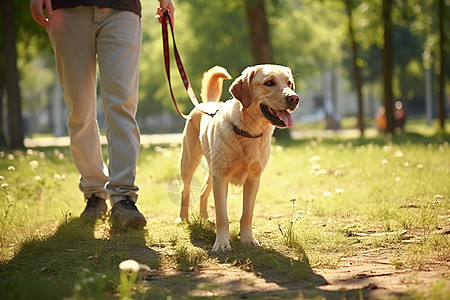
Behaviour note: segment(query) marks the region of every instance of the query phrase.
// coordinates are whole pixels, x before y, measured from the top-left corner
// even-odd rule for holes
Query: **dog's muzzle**
[[[292,93],[286,97],[286,99],[288,106],[288,110],[293,111],[297,108],[298,105],[300,100],[299,96],[295,93]]]

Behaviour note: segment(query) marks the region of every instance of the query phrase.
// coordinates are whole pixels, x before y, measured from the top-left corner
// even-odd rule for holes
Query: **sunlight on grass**
[[[91,227],[81,224],[77,218],[85,205],[78,187],[78,175],[73,165],[67,148],[50,148],[0,153],[0,246],[1,274],[0,293],[7,291],[14,299],[72,297],[84,298],[119,297],[125,293],[131,297],[144,298],[152,293],[165,299],[175,287],[186,281],[184,275],[203,268],[216,268],[222,264],[264,276],[270,272],[305,281],[315,268],[335,268],[341,266],[342,259],[355,255],[360,249],[381,248],[402,255],[390,262],[398,268],[427,266],[450,260],[449,235],[444,233],[450,224],[450,185],[449,143],[442,137],[407,135],[370,139],[314,139],[274,144],[269,164],[263,176],[255,209],[254,222],[255,235],[262,245],[258,248],[241,245],[238,233],[242,202],[241,187],[230,187],[228,202],[232,251],[227,253],[211,253],[215,237],[214,211],[212,198],[208,208],[212,221],[198,218],[198,201],[192,200],[191,223],[174,224],[179,212],[177,175],[180,145],[151,145],[142,149],[138,169],[137,183],[140,187],[139,209],[149,218],[145,233],[111,233],[107,220],[100,220]],[[131,286],[121,284],[119,263],[129,258],[150,267],[150,271],[141,271]],[[203,183],[206,167],[202,167],[196,175],[199,186]],[[215,283],[202,281],[198,289],[214,289]],[[159,274],[173,274],[157,284],[151,282]],[[433,289],[440,290],[438,283]]]

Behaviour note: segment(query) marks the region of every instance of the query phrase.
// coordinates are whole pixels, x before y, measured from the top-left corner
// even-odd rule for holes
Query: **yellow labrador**
[[[281,128],[292,126],[293,120],[290,113],[298,107],[299,97],[294,91],[294,82],[291,70],[287,67],[275,65],[256,65],[245,69],[240,76],[232,84],[230,88],[233,98],[223,103],[218,102],[222,92],[222,81],[231,77],[224,68],[214,67],[204,74],[202,85],[203,108],[217,113],[209,115],[195,108],[190,115],[191,119],[186,122],[184,133],[180,166],[183,184],[180,219],[187,221],[189,216],[189,204],[191,179],[204,154],[209,166],[209,176],[201,192],[200,203],[200,213],[203,218],[208,218],[207,205],[208,197],[212,189],[214,198],[216,217],[216,238],[213,251],[231,249],[229,238],[229,223],[227,211],[227,196],[229,183],[243,186],[243,210],[240,222],[240,239],[244,244],[259,245],[252,233],[252,220],[255,201],[259,187],[261,175],[269,159],[271,137],[275,126]]]

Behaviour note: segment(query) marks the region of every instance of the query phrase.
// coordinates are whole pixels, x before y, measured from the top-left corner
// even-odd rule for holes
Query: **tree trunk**
[[[382,0],[382,7],[384,30],[383,64],[384,90],[384,102],[386,122],[386,132],[394,132],[395,126],[394,120],[393,105],[392,80],[392,23],[391,14],[392,4],[392,0]]]
[[[444,8],[445,10],[444,0],[439,0],[439,6],[438,10],[439,14],[439,49],[440,57],[439,68],[440,72],[439,77],[439,99],[438,103],[439,109],[439,122],[441,130],[445,131],[445,121],[446,117],[445,106],[445,57],[445,40],[444,23],[445,13]]]
[[[270,41],[268,25],[264,5],[264,0],[245,0],[245,6],[249,30],[249,34],[251,51],[254,60],[254,64],[262,64],[273,63],[272,51]],[[290,137],[289,129],[280,130],[275,128],[274,137],[282,139],[289,139]]]
[[[354,81],[356,92],[357,92],[358,110],[357,121],[358,119],[358,128],[360,132],[361,137],[365,136],[364,135],[364,109],[363,105],[362,84],[361,77],[359,68],[357,64],[358,54],[357,49],[357,45],[355,37],[353,28],[352,13],[353,8],[349,0],[345,1],[348,18],[348,27],[350,40],[350,44],[352,52],[352,64],[354,76]]]
[[[3,128],[3,93],[5,73],[4,69],[4,65],[5,64],[1,63],[2,60],[0,59],[0,147],[7,147],[7,144]]]
[[[24,141],[23,124],[21,109],[19,82],[19,76],[16,62],[17,60],[16,43],[16,39],[14,23],[14,11],[12,1],[6,0],[8,1],[0,1],[0,8],[3,30],[5,73],[5,80],[7,95],[8,111],[9,147],[14,149],[19,148],[24,148],[23,139]]]
[[[270,43],[268,25],[265,12],[264,4],[264,0],[245,0],[245,6],[249,30],[251,49],[255,64],[273,63],[272,51]]]

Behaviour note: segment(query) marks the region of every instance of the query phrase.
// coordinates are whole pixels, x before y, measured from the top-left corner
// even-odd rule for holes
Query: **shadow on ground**
[[[158,254],[146,246],[145,239],[146,231],[122,232],[113,234],[109,237],[95,237],[99,234],[95,227],[104,226],[106,230],[100,230],[100,234],[109,234],[106,223],[88,224],[77,218],[73,218],[60,225],[54,234],[42,239],[33,238],[23,244],[13,259],[4,264],[0,264],[0,299],[61,299],[72,296],[76,299],[102,299],[108,296],[118,295],[117,288],[119,284],[119,263],[126,259],[133,259],[149,263],[153,268],[158,267],[159,261]]]
[[[219,260],[219,267],[213,270],[200,268],[184,273],[191,279],[189,288],[185,288],[183,292],[194,296],[223,297],[233,299],[239,298],[264,299],[323,299],[360,299],[368,292],[364,290],[328,291],[319,288],[329,284],[323,277],[313,272],[303,249],[290,249],[283,253],[279,250],[272,249],[266,246],[256,247],[243,245],[236,234],[231,234],[231,241],[232,250],[224,253],[211,252],[210,250],[214,242],[215,236],[214,223],[209,221],[193,222],[188,225],[192,244],[203,249],[207,249],[208,256]]]

